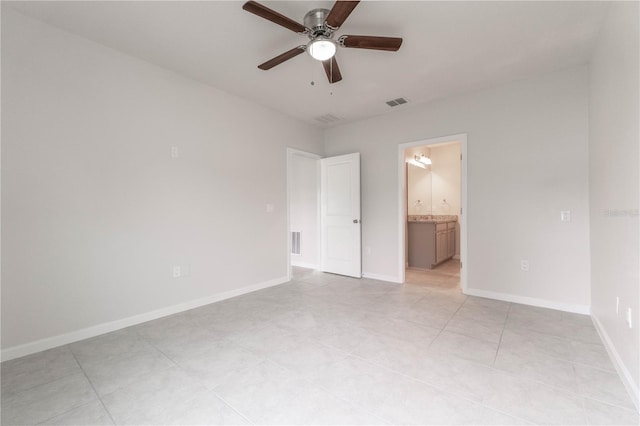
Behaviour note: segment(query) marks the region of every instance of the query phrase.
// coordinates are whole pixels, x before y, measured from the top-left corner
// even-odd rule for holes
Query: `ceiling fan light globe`
[[[335,55],[336,51],[336,44],[331,40],[323,37],[319,37],[309,42],[307,49],[308,53],[315,59],[319,61],[323,61],[327,60],[331,58]]]

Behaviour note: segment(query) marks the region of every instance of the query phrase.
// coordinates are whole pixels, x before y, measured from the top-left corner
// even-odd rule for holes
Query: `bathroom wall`
[[[431,168],[432,182],[432,206],[433,214],[442,215],[459,215],[460,211],[461,193],[460,171],[461,167],[460,160],[460,144],[451,144],[443,145],[431,148],[431,156],[432,164]]]

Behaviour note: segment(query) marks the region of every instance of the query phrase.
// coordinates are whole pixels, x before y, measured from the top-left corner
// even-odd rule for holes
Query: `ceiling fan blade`
[[[304,52],[307,47],[303,45],[294,48],[275,57],[259,65],[258,68],[264,70],[268,70],[296,56]]]
[[[328,79],[331,84],[335,83],[342,80],[342,76],[339,69],[335,56],[330,59],[322,62],[324,68]]]
[[[344,47],[351,48],[371,49],[375,50],[396,51],[399,49],[403,41],[403,38],[391,37],[370,36],[354,35],[343,35],[338,40],[340,45]]]
[[[247,11],[293,31],[297,33],[302,33],[307,29],[302,25],[283,15],[261,4],[254,1],[247,1],[242,8]]]
[[[334,29],[336,29],[340,27],[355,8],[358,5],[359,1],[342,1],[338,0],[335,3],[327,17],[326,22],[327,25]]]

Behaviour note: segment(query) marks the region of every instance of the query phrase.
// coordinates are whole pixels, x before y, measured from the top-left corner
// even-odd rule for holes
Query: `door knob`
[[[353,222],[355,224],[359,223],[359,220],[358,219],[354,219]]]

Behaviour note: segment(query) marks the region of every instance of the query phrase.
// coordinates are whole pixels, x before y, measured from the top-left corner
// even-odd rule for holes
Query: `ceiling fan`
[[[257,67],[263,70],[268,70],[306,51],[315,59],[322,62],[330,84],[343,80],[335,56],[337,47],[367,49],[389,51],[398,51],[404,39],[395,37],[368,36],[358,35],[341,35],[337,41],[333,40],[334,32],[338,30],[360,1],[343,1],[337,0],[331,10],[319,8],[310,11],[304,16],[303,25],[255,1],[248,1],[243,5],[243,9],[295,32],[307,36],[310,40],[307,44],[298,46],[263,63]]]

